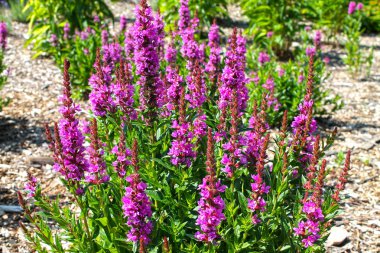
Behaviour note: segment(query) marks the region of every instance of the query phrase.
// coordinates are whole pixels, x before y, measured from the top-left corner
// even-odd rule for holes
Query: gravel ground
[[[343,99],[345,107],[327,119],[323,119],[320,123],[324,131],[331,131],[334,127],[338,127],[338,137],[332,149],[327,156],[333,172],[329,183],[334,183],[340,172],[341,167],[337,160],[340,151],[352,150],[352,167],[348,184],[343,194],[346,198],[342,202],[344,212],[337,219],[335,225],[344,227],[348,231],[349,236],[346,244],[340,247],[329,248],[328,252],[380,252],[380,123],[380,35],[376,36],[366,36],[362,38],[362,45],[365,50],[369,46],[374,46],[375,58],[371,76],[365,79],[352,78],[348,73],[346,67],[339,63],[343,57],[342,50],[333,49],[326,47],[324,51],[336,59],[329,68],[332,72],[331,78],[326,82],[326,86],[331,89],[333,94],[339,94]],[[61,73],[51,59],[45,58],[32,59],[33,52],[23,46],[28,25],[13,23],[13,29],[9,38],[9,48],[6,54],[6,63],[11,69],[9,80],[5,87],[0,91],[0,96],[10,98],[11,102],[0,114],[0,205],[17,205],[16,191],[22,188],[27,178],[27,172],[37,177],[43,184],[44,193],[54,194],[59,192],[59,180],[49,164],[48,148],[44,138],[42,123],[58,119],[57,104],[57,97],[60,93]],[[0,215],[0,244],[2,252],[30,252],[17,222],[24,218],[17,214],[6,213]],[[132,19],[134,6],[130,3],[121,2],[111,4],[111,8],[117,19],[122,14]],[[238,9],[230,6],[230,11],[233,15],[238,13]]]

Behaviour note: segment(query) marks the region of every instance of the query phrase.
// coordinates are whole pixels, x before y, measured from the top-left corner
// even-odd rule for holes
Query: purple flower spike
[[[318,29],[315,33],[314,39],[314,43],[315,47],[319,49],[321,45],[322,36],[322,32],[319,30]]]
[[[174,41],[174,35],[172,35],[171,42],[168,46],[165,53],[165,59],[168,63],[173,64],[176,62],[177,56],[177,51],[175,47]]]
[[[307,47],[306,50],[306,55],[309,57],[315,56],[316,52],[316,48],[314,47]]]
[[[108,65],[113,69],[116,63],[117,63],[120,61],[122,52],[122,47],[119,45],[120,44],[115,42],[115,43],[106,44],[102,46],[103,54],[103,62],[107,65]]]
[[[28,181],[25,185],[25,190],[28,194],[27,195],[28,198],[31,198],[35,196],[35,193],[37,185],[37,179],[29,174],[28,175]]]
[[[246,86],[247,79],[246,79],[244,71],[245,67],[245,42],[242,36],[237,37],[237,29],[234,29],[234,32],[232,36],[229,40],[229,46],[228,50],[226,54],[225,65],[222,75],[221,79],[222,83],[219,88],[220,98],[218,105],[221,110],[225,109],[228,105],[232,104],[232,95],[234,90],[236,90],[238,99],[238,108],[240,113],[245,110],[248,97],[248,90]]]
[[[120,20],[120,32],[125,32],[127,24],[127,20],[125,16],[123,15],[121,15]]]
[[[116,105],[112,98],[111,85],[112,78],[111,73],[112,70],[110,66],[102,66],[100,52],[98,49],[96,61],[94,65],[96,73],[91,76],[89,80],[89,83],[92,88],[89,98],[92,110],[96,116],[104,117],[108,113],[114,113],[116,110]]]
[[[181,91],[179,107],[179,120],[174,120],[172,124],[173,131],[172,136],[174,139],[171,144],[171,148],[169,150],[168,154],[171,158],[172,165],[184,165],[190,167],[192,163],[192,159],[196,157],[196,154],[194,150],[194,145],[192,142],[194,135],[192,131],[191,132],[191,127],[190,123],[186,122],[186,117],[185,92],[185,88],[182,86]]]
[[[250,175],[253,181],[251,184],[251,189],[252,193],[251,198],[248,199],[248,208],[253,212],[252,221],[255,225],[262,221],[258,218],[259,213],[265,211],[266,203],[264,199],[265,194],[269,194],[268,193],[271,187],[266,185],[263,178],[264,168],[266,156],[266,150],[268,145],[269,137],[268,133],[262,140],[262,144],[261,144],[258,157],[257,157],[255,166],[256,168],[257,174]]]
[[[219,28],[217,25],[215,19],[214,22],[210,29],[210,31],[208,35],[209,42],[208,43],[210,50],[209,60],[205,68],[205,71],[209,74],[209,78],[212,82],[216,82],[218,74],[219,74],[220,56],[221,49],[219,45],[219,36],[218,31],[219,33]]]
[[[56,34],[51,34],[49,41],[50,43],[53,47],[57,47],[58,45],[58,38]]]
[[[141,244],[146,245],[150,242],[149,236],[153,228],[153,223],[148,219],[152,217],[151,203],[145,191],[147,186],[140,178],[138,173],[137,144],[136,140],[133,145],[132,156],[132,164],[134,168],[134,173],[127,177],[126,180],[129,184],[129,186],[125,188],[125,194],[122,200],[123,204],[122,208],[124,212],[124,216],[127,217],[127,224],[130,228],[127,237],[129,241],[143,243]]]
[[[157,31],[158,39],[158,44],[159,58],[162,59],[164,55],[164,50],[165,40],[164,42],[165,37],[165,33],[164,29],[165,25],[161,16],[160,13],[157,13],[154,18],[154,23],[152,24],[156,27]]]
[[[185,95],[186,100],[188,100],[190,105],[188,106],[191,108],[201,108],[203,103],[206,101],[206,88],[205,81],[204,81],[202,68],[199,65],[197,61],[196,63],[193,70],[191,75],[187,77],[188,88],[190,92],[190,93]]]
[[[130,150],[126,148],[125,143],[125,136],[123,131],[121,131],[121,134],[119,142],[112,150],[112,153],[116,155],[117,157],[116,162],[115,160],[112,164],[114,167],[120,178],[124,178],[126,174],[127,169],[127,165],[128,166],[132,164],[130,160],[127,159],[132,155],[130,154],[132,154]]]
[[[104,151],[100,148],[104,144],[99,140],[97,127],[97,123],[96,119],[93,119],[91,126],[90,138],[91,138],[90,146],[86,148],[89,155],[89,165],[86,177],[86,181],[93,184],[100,184],[109,181],[109,177],[106,172],[106,164],[103,158]]]
[[[5,22],[0,22],[0,48],[4,51],[6,49],[7,43],[7,38],[8,32],[7,27]]]
[[[84,137],[82,133],[79,129],[79,122],[75,117],[76,112],[80,111],[79,106],[75,105],[71,97],[70,81],[68,69],[70,65],[68,61],[65,59],[64,68],[64,73],[63,94],[59,99],[62,104],[59,110],[63,118],[59,122],[59,126],[56,133],[58,136],[56,144],[59,148],[59,152],[60,160],[56,159],[56,162],[54,168],[64,176],[66,180],[73,180],[80,181],[84,176],[84,172],[88,170],[88,163],[84,156],[85,149],[83,145],[84,143]]]
[[[109,35],[107,30],[102,30],[101,34],[102,44],[103,45],[107,45],[108,43],[108,41]]]
[[[190,19],[189,0],[181,0],[180,2],[179,17],[178,27],[180,32],[184,30],[190,26]]]
[[[263,65],[265,63],[270,61],[270,59],[269,55],[264,52],[260,52],[259,55],[258,60],[261,65]]]
[[[70,31],[70,25],[69,23],[65,23],[63,30],[64,32],[64,38],[66,41],[69,37]]]
[[[361,10],[362,10],[364,6],[363,3],[359,2],[356,7],[356,10],[360,11]]]
[[[351,1],[348,6],[348,14],[350,15],[354,13],[355,12],[356,4],[354,1]]]
[[[147,4],[146,0],[142,0],[140,5],[136,7],[135,14],[136,12],[136,20],[132,33],[132,39],[134,43],[134,61],[136,64],[136,74],[141,77],[138,82],[141,87],[140,90],[140,105],[142,109],[147,111],[147,115],[146,119],[148,124],[152,121],[156,114],[155,111],[159,105],[159,100],[162,93],[160,92],[162,89],[163,83],[159,75],[159,64],[160,30],[156,25],[156,20],[151,9]]]
[[[168,84],[167,94],[168,102],[166,106],[169,111],[172,111],[176,109],[175,107],[180,104],[179,103],[181,95],[181,86],[183,82],[183,78],[179,75],[178,70],[173,67],[169,65],[166,70],[166,81]]]
[[[221,198],[220,193],[225,192],[226,186],[222,185],[220,180],[218,180],[215,174],[215,164],[213,142],[213,138],[212,133],[209,127],[208,132],[207,159],[206,163],[208,175],[204,178],[198,188],[200,191],[201,198],[198,202],[198,217],[196,221],[196,225],[200,226],[200,231],[195,232],[195,238],[201,241],[214,243],[220,237],[217,232],[217,228],[222,221],[226,219],[223,213],[225,206],[224,200]]]
[[[115,84],[112,84],[111,87],[112,91],[115,96],[115,101],[117,105],[131,120],[137,120],[137,113],[133,106],[134,102],[134,97],[135,89],[132,83],[132,75],[130,69],[131,67],[129,63],[125,63],[122,59],[120,65],[116,72],[117,79]]]

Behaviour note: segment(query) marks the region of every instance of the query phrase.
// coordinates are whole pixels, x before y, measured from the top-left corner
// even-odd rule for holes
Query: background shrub
[[[94,16],[98,16],[100,19],[113,18],[113,15],[106,4],[103,0],[42,0],[29,0],[25,8],[26,9],[30,8],[33,10],[30,15],[29,31],[30,37],[27,41],[27,44],[33,43],[33,48],[36,52],[35,57],[36,57],[45,52],[48,52],[51,46],[50,40],[52,35],[57,36],[58,40],[63,39],[63,28],[66,23],[69,23],[72,35],[76,31],[83,31],[85,27],[94,24]]]

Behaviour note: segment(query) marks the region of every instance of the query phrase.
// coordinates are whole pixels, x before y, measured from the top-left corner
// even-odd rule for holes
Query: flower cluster
[[[160,93],[163,84],[159,77],[159,57],[160,35],[162,27],[157,27],[156,24],[161,22],[156,22],[151,9],[147,4],[146,0],[142,0],[140,6],[136,6],[135,15],[136,13],[136,20],[132,32],[134,60],[136,64],[136,74],[140,77],[139,81],[140,89],[140,105],[143,110],[147,109],[149,112],[146,120],[151,121],[154,116],[153,109],[159,106],[158,99],[161,93]]]
[[[130,164],[131,166],[131,161],[127,159],[132,155],[132,154],[130,150],[126,148],[125,141],[125,136],[123,131],[121,131],[120,139],[118,145],[114,146],[112,150],[112,153],[116,155],[116,159],[112,164],[114,167],[120,178],[124,178],[126,174],[127,168]]]
[[[233,91],[232,97],[233,101],[232,100],[231,115],[231,127],[229,133],[230,133],[230,137],[228,141],[222,145],[224,152],[223,156],[221,160],[221,164],[225,166],[222,169],[227,175],[230,179],[233,177],[235,169],[239,168],[242,156],[242,139],[238,132],[238,101],[237,92]]]
[[[7,37],[8,33],[7,26],[5,22],[0,22],[0,48],[4,51],[6,49],[7,43]]]
[[[347,182],[348,172],[350,168],[350,159],[351,153],[352,152],[348,151],[346,156],[344,168],[339,178],[339,182],[337,186],[336,185],[336,190],[333,195],[332,198],[337,202],[339,202],[340,199],[339,196],[340,191],[344,190],[346,182]]]
[[[179,75],[178,70],[173,67],[169,65],[166,70],[166,81],[168,85],[167,94],[167,96],[168,102],[166,106],[169,111],[171,111],[175,109],[176,105],[178,105],[180,100],[182,87],[183,79],[181,75]]]
[[[190,20],[191,19],[190,15],[189,4],[189,0],[182,0],[180,1],[179,18],[178,25],[179,31],[183,31],[190,26]]]
[[[294,228],[295,235],[303,237],[302,242],[305,248],[313,246],[316,241],[320,238],[320,224],[325,218],[322,212],[321,206],[322,202],[321,198],[326,166],[326,160],[323,160],[319,171],[318,172],[318,177],[313,187],[311,185],[316,172],[315,167],[318,160],[319,148],[317,142],[314,146],[313,154],[313,158],[309,168],[308,179],[304,185],[305,191],[305,196],[303,202],[303,206],[302,211],[306,217],[306,221],[300,221],[297,227]],[[309,191],[313,192],[313,194],[310,198],[308,195]],[[319,141],[319,137],[317,140]]]
[[[196,231],[195,238],[201,241],[214,243],[219,236],[217,232],[217,228],[220,223],[225,220],[225,216],[223,212],[225,205],[223,200],[220,195],[220,193],[224,192],[227,187],[221,184],[221,181],[216,178],[215,171],[215,163],[214,156],[213,139],[211,130],[209,127],[208,132],[207,159],[206,163],[208,175],[204,178],[198,188],[200,191],[201,198],[198,202],[198,211],[199,215],[196,221],[196,225],[200,226],[201,231]]]
[[[363,3],[359,2],[360,3],[357,3],[353,1],[351,1],[348,6],[348,13],[349,15],[353,14],[356,10],[358,11],[362,10],[364,6]]]
[[[114,113],[116,110],[116,105],[112,97],[111,83],[112,81],[112,66],[104,64],[103,66],[100,55],[100,50],[98,50],[96,60],[94,67],[95,67],[96,73],[93,74],[89,80],[89,83],[92,89],[89,98],[91,104],[92,110],[96,116],[104,117],[108,113]]]
[[[315,139],[313,135],[317,129],[317,124],[316,120],[312,117],[312,113],[313,107],[314,102],[312,98],[313,71],[313,66],[314,62],[313,59],[313,55],[309,59],[309,68],[307,84],[307,92],[302,103],[298,106],[299,115],[295,117],[291,125],[293,132],[294,137],[293,141],[293,145],[299,145],[302,154],[301,161],[306,162],[310,161],[312,154],[313,146]]]
[[[192,159],[197,156],[194,150],[194,145],[192,142],[194,135],[192,131],[191,132],[191,127],[190,123],[186,122],[186,118],[185,111],[186,110],[184,88],[182,88],[181,91],[179,114],[180,114],[179,120],[174,120],[172,124],[173,131],[172,136],[174,139],[171,144],[171,147],[168,154],[171,158],[172,164],[177,165],[181,164],[190,167],[192,163]]]
[[[225,65],[221,78],[222,82],[219,88],[220,97],[219,104],[219,108],[222,110],[228,106],[232,104],[232,94],[234,90],[237,92],[238,102],[238,106],[239,112],[245,110],[248,97],[248,91],[246,85],[246,79],[244,71],[245,65],[245,49],[243,49],[244,42],[244,38],[240,35],[238,41],[237,30],[235,28],[233,34],[229,40],[229,48],[226,54]]]
[[[265,83],[265,84],[262,85],[265,90],[266,88],[267,92],[266,98],[267,100],[267,104],[270,108],[272,105],[275,111],[278,111],[281,105],[278,101],[279,100],[275,97],[274,90],[275,86],[273,78],[268,78]]]
[[[134,107],[134,99],[133,97],[135,92],[135,88],[132,83],[132,77],[131,68],[130,64],[122,60],[121,59],[119,67],[116,71],[116,82],[111,85],[111,89],[115,97],[115,102],[124,113],[124,115],[129,117],[129,119],[133,120],[137,119],[137,113]]]
[[[177,56],[177,51],[175,47],[174,35],[172,34],[171,42],[166,49],[165,56],[165,60],[170,64],[174,64],[176,62]]]
[[[264,52],[260,52],[258,58],[258,60],[261,65],[265,64],[265,63],[270,61],[270,56]]]
[[[129,241],[135,242],[139,242],[143,245],[147,245],[149,242],[149,235],[151,232],[153,227],[152,222],[148,220],[152,215],[151,204],[149,199],[145,192],[147,186],[140,178],[138,173],[139,167],[138,168],[137,149],[137,142],[135,141],[133,146],[132,155],[132,164],[134,168],[134,173],[128,176],[126,180],[129,184],[129,186],[125,188],[125,194],[122,199],[123,204],[122,208],[124,212],[124,216],[128,218],[127,225],[131,228],[127,236]]]
[[[209,31],[208,38],[209,39],[208,44],[210,51],[209,60],[206,65],[205,70],[209,75],[209,79],[214,83],[216,80],[219,73],[218,73],[220,62],[220,57],[221,49],[219,45],[219,28],[217,25],[215,19]]]
[[[269,139],[269,135],[266,135],[263,143],[260,148],[260,153],[256,163],[256,174],[250,175],[253,180],[251,184],[251,188],[252,194],[250,199],[248,199],[248,208],[253,212],[252,221],[255,225],[261,222],[259,218],[259,212],[264,212],[265,210],[266,203],[263,195],[268,193],[270,189],[270,186],[267,186],[263,179],[263,175],[266,156],[266,150],[268,145]]]
[[[59,121],[58,128],[59,133],[56,130],[56,138],[58,134],[59,138],[56,144],[61,150],[57,151],[60,155],[61,159],[56,161],[54,168],[64,176],[68,180],[73,180],[80,181],[84,176],[84,172],[88,170],[88,162],[85,158],[84,137],[79,128],[79,122],[75,117],[76,112],[80,110],[78,105],[75,105],[71,97],[70,80],[68,69],[70,65],[68,61],[65,61],[64,72],[63,94],[59,99],[62,104],[59,110],[63,118]]]
[[[319,30],[318,29],[315,33],[314,40],[314,45],[316,49],[320,49],[321,48],[322,32]]]
[[[27,197],[30,198],[34,197],[35,195],[37,184],[37,179],[29,174],[28,175],[28,181],[25,185],[25,190],[27,193]]]
[[[192,73],[187,77],[187,81],[189,93],[185,95],[186,100],[189,101],[189,107],[192,108],[201,108],[202,104],[206,101],[206,88],[205,81],[203,77],[203,71],[202,69],[197,62],[194,67]]]
[[[89,147],[87,147],[87,151],[89,155],[89,166],[87,172],[87,174],[85,178],[87,182],[94,184],[100,184],[109,181],[110,178],[106,171],[106,164],[103,158],[104,152],[101,148],[103,145],[98,136],[97,123],[96,119],[93,119],[91,126],[90,137],[91,142]]]

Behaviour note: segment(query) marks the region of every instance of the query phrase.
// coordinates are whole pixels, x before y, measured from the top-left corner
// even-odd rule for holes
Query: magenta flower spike
[[[180,0],[179,18],[178,25],[179,31],[181,32],[190,26],[190,19],[191,19],[190,15],[189,4],[189,0]]]
[[[55,163],[54,168],[64,176],[66,180],[73,180],[78,181],[82,180],[84,176],[84,172],[88,170],[88,162],[85,158],[84,137],[79,128],[79,120],[75,118],[75,114],[80,111],[79,105],[75,105],[71,97],[70,81],[69,72],[68,72],[70,64],[65,59],[64,69],[63,95],[59,99],[62,104],[59,110],[62,116],[57,127],[59,132],[55,134],[59,136],[60,143],[55,144],[60,146],[60,153],[61,161]]]
[[[209,78],[212,82],[216,82],[219,72],[219,67],[221,59],[220,58],[221,49],[219,43],[219,28],[217,25],[215,19],[214,22],[210,29],[208,36],[209,42],[208,41],[208,46],[210,49],[209,61],[207,63],[205,69],[209,76]]]
[[[350,15],[354,13],[356,8],[356,2],[352,1],[351,1],[348,6],[348,14]]]
[[[225,203],[220,194],[224,192],[227,187],[221,184],[221,181],[217,179],[215,172],[215,162],[214,155],[213,138],[211,129],[209,127],[208,131],[207,154],[206,169],[208,174],[203,178],[202,183],[198,188],[200,191],[201,198],[198,202],[198,216],[196,221],[196,225],[200,226],[200,231],[195,232],[195,238],[206,243],[214,243],[220,237],[217,232],[217,228],[222,221],[226,219],[223,211],[225,207]]]
[[[312,111],[314,102],[312,98],[313,71],[313,66],[314,62],[313,59],[313,55],[309,59],[309,70],[307,82],[307,92],[302,103],[298,106],[299,115],[295,117],[291,125],[293,133],[294,138],[293,145],[299,145],[301,149],[301,159],[300,161],[304,163],[309,162],[312,157],[313,146],[315,141],[315,136],[313,135],[317,129],[317,124],[316,120],[312,116]]]
[[[192,72],[187,78],[187,83],[189,92],[190,93],[185,95],[185,99],[190,102],[189,103],[189,107],[192,108],[201,108],[203,103],[206,101],[206,88],[205,81],[203,75],[203,70],[199,64],[200,63],[196,62]]]
[[[65,23],[63,30],[64,32],[64,38],[66,41],[69,37],[70,33],[70,25],[69,23]]]
[[[121,33],[125,32],[127,25],[127,20],[125,16],[123,15],[121,15],[120,20],[120,31]]]
[[[127,224],[130,228],[130,229],[127,235],[128,240],[136,243],[139,242],[144,246],[148,244],[150,240],[149,236],[153,228],[153,223],[148,219],[152,217],[151,203],[145,191],[147,187],[146,183],[141,180],[138,172],[139,168],[138,163],[137,145],[137,141],[135,140],[132,151],[132,165],[134,169],[134,173],[128,176],[126,180],[129,184],[129,186],[125,188],[125,194],[122,200],[123,204],[122,208],[124,212],[124,215],[127,219]]]
[[[128,158],[132,156],[131,150],[127,149],[125,143],[125,136],[123,131],[121,131],[120,139],[118,145],[114,146],[113,150],[112,148],[112,153],[116,155],[116,159],[112,164],[114,167],[120,178],[124,178],[126,174],[127,168],[128,166],[132,164],[130,160]]]
[[[111,74],[112,70],[112,67],[108,65],[102,67],[102,63],[100,54],[100,50],[98,50],[96,60],[94,67],[96,71],[89,79],[89,83],[92,88],[89,98],[92,110],[96,116],[104,117],[108,113],[114,113],[116,110],[116,105],[112,97],[111,84],[112,78]]]
[[[165,60],[170,64],[174,64],[176,62],[177,58],[177,49],[175,47],[175,42],[174,33],[172,33],[171,40],[171,41],[167,48],[166,49],[165,56]]]
[[[157,27],[156,22],[151,9],[147,4],[147,0],[142,0],[139,6],[137,6],[135,11],[136,15],[136,21],[132,30],[132,37],[134,44],[134,61],[136,64],[136,74],[140,76],[138,82],[140,86],[140,105],[143,110],[148,110],[147,121],[152,121],[155,114],[155,110],[162,105],[160,99],[163,83],[159,75],[159,51],[160,31],[161,27]]]
[[[356,7],[356,10],[360,11],[360,9],[361,11],[364,7],[363,3],[359,2]]]
[[[318,179],[313,189],[314,192],[313,197],[307,199],[303,202],[303,206],[302,211],[306,217],[306,221],[300,221],[297,227],[293,228],[295,235],[301,236],[304,247],[307,248],[313,246],[320,237],[320,223],[324,220],[324,216],[322,212],[321,205],[321,196],[319,195],[322,191],[323,182],[326,164],[326,160],[323,160],[321,167],[319,171]]]
[[[221,80],[222,82],[219,88],[220,98],[218,105],[221,110],[232,104],[232,95],[234,90],[236,90],[238,99],[238,109],[240,113],[246,109],[246,105],[248,98],[248,90],[246,86],[247,79],[246,79],[244,71],[245,67],[245,41],[242,36],[237,37],[237,29],[234,29],[233,35],[229,38],[229,46],[228,50],[226,54],[225,65],[222,75]]]
[[[111,90],[114,95],[116,104],[127,117],[131,120],[137,120],[137,113],[134,107],[134,98],[135,88],[132,82],[132,78],[131,68],[130,64],[120,59],[120,64],[116,72],[116,82],[111,85]]]
[[[37,185],[37,179],[31,175],[29,173],[28,176],[28,181],[25,185],[25,187],[24,189],[27,193],[27,197],[29,198],[33,198],[35,195],[35,193]]]
[[[262,65],[266,64],[265,63],[270,61],[270,56],[264,52],[260,52],[258,58],[259,63]]]
[[[172,126],[174,130],[172,134],[173,140],[170,148],[168,154],[171,158],[171,163],[174,165],[184,165],[190,167],[192,163],[193,158],[195,158],[196,154],[194,150],[194,145],[192,142],[194,135],[191,129],[191,124],[186,121],[185,87],[181,87],[181,91],[179,107],[179,119],[173,121]]]
[[[7,43],[7,37],[8,33],[7,26],[5,22],[0,22],[0,48],[4,51],[6,49]]]
[[[168,102],[166,106],[169,111],[172,111],[176,109],[176,106],[178,106],[180,101],[181,93],[181,88],[183,83],[183,79],[181,75],[179,75],[178,71],[179,70],[169,65],[166,69],[166,81],[168,84],[167,94]]]
[[[87,147],[87,151],[89,155],[89,166],[85,178],[87,182],[94,184],[99,184],[107,182],[110,178],[106,171],[106,164],[103,157],[105,151],[100,148],[104,145],[103,144],[98,137],[97,122],[94,118],[91,124],[90,137],[91,142],[89,147]]]
[[[252,193],[251,198],[248,199],[248,207],[253,213],[252,220],[253,224],[257,224],[261,222],[259,218],[259,213],[265,211],[266,203],[264,199],[264,195],[269,193],[270,187],[265,184],[263,177],[264,168],[266,156],[266,150],[268,145],[269,139],[269,133],[263,139],[260,148],[259,155],[256,162],[256,174],[252,174],[251,177],[253,181],[251,184],[251,189]]]

